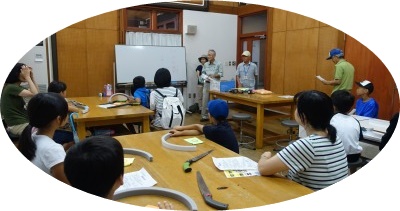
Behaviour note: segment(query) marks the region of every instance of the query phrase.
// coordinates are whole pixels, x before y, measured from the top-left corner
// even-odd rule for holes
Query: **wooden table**
[[[148,152],[153,155],[153,162],[149,162],[145,157],[130,155],[125,155],[125,157],[135,157],[133,164],[125,168],[125,173],[139,170],[144,167],[157,182],[156,187],[167,188],[184,193],[193,199],[197,205],[198,210],[215,210],[204,202],[199,190],[196,178],[196,172],[200,171],[214,199],[220,202],[229,204],[229,209],[240,209],[266,205],[280,202],[296,198],[313,192],[312,190],[288,179],[276,176],[267,177],[261,176],[234,178],[227,178],[223,172],[216,168],[212,161],[212,157],[221,158],[235,157],[241,156],[207,139],[203,136],[196,136],[205,142],[197,146],[197,150],[193,152],[179,151],[171,150],[163,147],[161,143],[161,137],[169,131],[162,131],[114,137],[120,141],[124,148],[132,148],[142,150]],[[158,201],[169,200],[174,204],[174,209],[179,210],[185,210],[189,209],[179,202],[165,197],[145,195],[147,196],[134,196],[118,200],[121,202],[141,206],[152,205],[156,205]],[[211,149],[215,149],[212,153],[203,158],[198,161],[191,164],[192,172],[186,173],[183,170],[183,162]],[[173,137],[167,140],[170,143],[181,145],[189,145],[184,139],[189,137]],[[217,187],[228,187],[218,191]]]
[[[362,131],[364,140],[360,140],[366,143],[372,144],[378,147],[380,143],[383,135],[386,133],[386,130],[389,126],[390,122],[386,120],[379,119],[367,117],[360,116],[356,115],[351,115],[358,120],[361,126],[367,130],[363,131]]]
[[[107,109],[98,107],[99,104],[105,103],[108,101],[108,97],[75,97],[73,98],[67,98],[70,100],[74,100],[89,106],[89,112],[85,113],[86,114],[79,113],[78,117],[74,117],[74,121],[76,122],[76,127],[78,135],[80,140],[84,139],[86,135],[86,127],[99,126],[127,123],[140,122],[144,123],[143,124],[143,132],[150,132],[150,123],[149,116],[154,114],[153,111],[142,106],[127,106],[112,108]]]
[[[291,118],[293,119],[294,110],[295,106],[294,103],[293,98],[283,98],[281,94],[276,94],[274,93],[265,95],[257,94],[237,94],[226,92],[210,91],[210,100],[218,98],[253,107],[257,108],[256,121],[256,148],[261,149],[263,146],[263,140],[264,110],[265,108],[281,106],[291,106]]]

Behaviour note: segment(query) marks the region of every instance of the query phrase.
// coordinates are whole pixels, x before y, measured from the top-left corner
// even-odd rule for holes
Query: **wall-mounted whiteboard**
[[[150,46],[137,46],[115,45],[116,67],[116,84],[132,83],[133,78],[140,75],[146,79],[146,82],[154,82],[154,76],[156,71],[160,68],[167,68],[171,73],[171,81],[187,81],[186,62],[185,47]]]

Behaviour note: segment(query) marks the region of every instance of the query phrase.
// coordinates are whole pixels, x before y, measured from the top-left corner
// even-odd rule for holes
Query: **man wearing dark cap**
[[[361,82],[355,82],[358,86],[356,93],[360,98],[356,101],[356,105],[355,107],[356,111],[355,114],[361,116],[376,118],[378,118],[378,114],[379,108],[378,104],[375,100],[375,99],[370,97],[374,89],[373,83],[367,80],[365,80]]]
[[[344,59],[344,54],[342,50],[338,48],[333,48],[329,53],[327,60],[332,60],[332,61],[335,65],[335,69],[334,80],[329,81],[325,80],[321,80],[323,84],[328,85],[334,86],[332,93],[338,90],[346,90],[350,92],[352,90],[354,78],[354,73],[355,69],[354,69],[353,65]]]
[[[229,124],[226,119],[228,117],[229,111],[228,104],[224,101],[219,99],[208,101],[208,112],[209,119],[212,125],[207,125],[195,124],[184,126],[177,126],[173,128],[170,132],[172,136],[192,136],[204,134],[206,138],[234,152],[239,153],[239,148],[238,143],[232,128]]]

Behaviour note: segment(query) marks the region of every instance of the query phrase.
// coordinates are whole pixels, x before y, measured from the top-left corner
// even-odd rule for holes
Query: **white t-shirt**
[[[332,118],[330,122],[336,129],[337,131],[337,139],[339,139],[342,141],[347,155],[361,153],[363,149],[359,144],[360,132],[360,126],[356,119],[351,116],[345,115],[340,113],[336,113]]]
[[[51,173],[50,169],[57,164],[64,162],[65,157],[66,153],[62,145],[59,144],[47,136],[43,135],[36,135],[36,132],[32,134],[32,140],[36,143],[36,147],[37,147],[34,159],[33,158],[32,163],[41,169],[48,174],[51,175]]]

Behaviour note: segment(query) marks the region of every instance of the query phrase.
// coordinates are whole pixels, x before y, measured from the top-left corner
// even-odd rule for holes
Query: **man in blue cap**
[[[333,48],[329,53],[329,57],[325,60],[332,60],[332,61],[335,65],[335,69],[334,80],[329,81],[322,79],[321,80],[323,84],[328,85],[334,86],[332,93],[338,90],[346,90],[350,92],[352,90],[354,78],[354,72],[355,70],[353,65],[344,59],[344,54],[342,50],[338,48]]]
[[[208,113],[209,119],[212,125],[207,125],[195,124],[184,126],[177,126],[173,128],[170,132],[172,136],[192,136],[204,134],[206,138],[234,152],[239,153],[239,148],[238,143],[232,128],[226,119],[228,117],[229,111],[228,105],[226,101],[218,99],[208,101]]]

